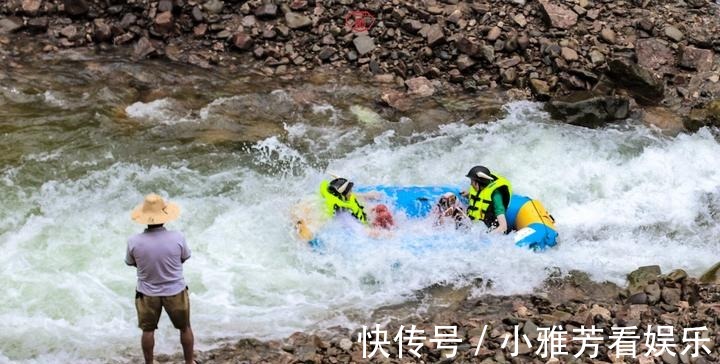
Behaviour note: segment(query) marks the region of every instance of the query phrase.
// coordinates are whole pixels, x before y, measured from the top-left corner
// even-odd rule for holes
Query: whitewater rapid
[[[489,124],[468,125],[462,120],[450,120],[433,129],[407,132],[413,120],[391,122],[371,114],[371,122],[341,123],[338,114],[367,117],[367,111],[316,104],[313,112],[327,118],[326,124],[287,121],[277,135],[237,148],[168,140],[156,149],[95,139],[91,149],[81,153],[65,146],[25,155],[21,164],[5,166],[0,172],[0,192],[3,210],[0,214],[0,289],[5,297],[0,309],[0,362],[124,362],[139,352],[139,337],[133,300],[135,270],[123,264],[126,237],[143,229],[130,221],[129,212],[148,192],[157,192],[180,204],[183,215],[168,228],[183,230],[194,254],[184,267],[191,294],[193,326],[200,349],[241,337],[280,338],[299,330],[313,330],[338,325],[357,328],[374,308],[406,301],[413,293],[436,283],[462,283],[477,276],[495,281],[493,294],[527,293],[542,284],[549,267],[583,270],[593,278],[623,284],[626,274],[640,265],[659,264],[664,271],[680,267],[696,275],[718,261],[720,170],[716,161],[720,148],[716,134],[708,129],[672,138],[633,122],[592,130],[553,122],[536,103],[519,102],[506,105],[506,116]],[[351,178],[358,185],[466,185],[465,172],[475,164],[483,164],[512,180],[515,192],[540,199],[556,219],[561,245],[541,254],[513,247],[511,237],[499,237],[477,249],[478,229],[466,234],[448,230],[441,249],[419,252],[404,250],[400,239],[379,240],[360,238],[353,242],[328,233],[329,250],[322,254],[311,251],[294,238],[289,210],[301,199],[316,192],[318,184],[330,172]],[[171,99],[130,105],[125,112],[133,122],[169,125],[170,118],[199,126],[238,111],[223,109],[239,99],[227,98],[194,110],[177,109]],[[179,352],[178,336],[164,316],[157,337],[156,352]],[[397,234],[423,234],[428,224],[408,223]],[[59,103],[57,94],[47,102]]]

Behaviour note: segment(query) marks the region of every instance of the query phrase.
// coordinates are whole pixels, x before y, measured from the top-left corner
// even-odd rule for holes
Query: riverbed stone
[[[629,100],[621,96],[614,96],[595,94],[591,92],[581,91],[569,95],[552,99],[546,105],[546,110],[550,113],[553,118],[561,120],[570,124],[592,128],[600,127],[610,122],[626,119],[629,114]]]

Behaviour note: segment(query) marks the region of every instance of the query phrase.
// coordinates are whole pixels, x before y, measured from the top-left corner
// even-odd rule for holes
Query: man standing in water
[[[183,275],[183,263],[190,258],[191,253],[182,233],[164,229],[163,224],[175,220],[180,212],[178,205],[166,202],[157,194],[151,194],[145,197],[144,202],[133,210],[131,216],[133,221],[148,226],[143,232],[133,236],[128,240],[125,264],[137,267],[137,284],[135,300],[139,327],[143,331],[141,344],[146,364],[153,364],[154,335],[163,307],[173,324],[180,332],[180,339],[186,364],[194,363],[193,352],[194,338],[190,323],[190,309],[188,291]]]

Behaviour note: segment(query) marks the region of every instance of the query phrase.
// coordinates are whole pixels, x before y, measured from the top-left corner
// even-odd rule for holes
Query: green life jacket
[[[329,189],[329,181],[323,181],[320,186],[320,193],[324,200],[325,206],[325,214],[329,217],[333,217],[338,211],[344,211],[349,213],[364,224],[367,224],[367,218],[362,205],[359,204],[354,194],[351,193],[348,199],[345,199],[332,193]]]
[[[467,214],[470,219],[483,221],[489,227],[496,223],[497,216],[495,214],[494,208],[492,208],[492,195],[497,190],[501,193],[503,204],[507,210],[512,192],[511,184],[507,179],[499,175],[491,174],[495,180],[478,192],[471,185],[468,194],[469,203],[467,210]]]

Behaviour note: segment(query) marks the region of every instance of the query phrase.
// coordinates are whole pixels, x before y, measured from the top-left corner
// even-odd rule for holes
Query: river
[[[477,276],[493,280],[492,294],[526,293],[541,285],[551,268],[585,270],[594,279],[624,284],[625,274],[642,265],[658,264],[665,270],[682,267],[695,275],[717,262],[720,209],[720,147],[717,131],[707,129],[670,138],[633,120],[595,130],[553,122],[538,103],[504,101],[487,96],[436,97],[401,117],[376,106],[377,84],[349,76],[312,75],[294,80],[267,80],[260,76],[206,71],[161,62],[125,63],[121,57],[69,55],[14,67],[0,79],[0,287],[0,362],[57,363],[127,362],[139,354],[139,337],[133,300],[135,270],[123,264],[127,237],[143,228],[130,221],[129,212],[148,192],[157,192],[182,205],[182,217],[168,226],[185,232],[194,256],[184,265],[192,302],[192,319],[199,350],[242,337],[281,338],[299,330],[317,330],[337,325],[357,328],[375,307],[405,302],[416,292],[437,283],[461,285]],[[310,250],[294,238],[289,210],[301,199],[316,192],[319,182],[331,172],[351,178],[359,185],[466,185],[465,173],[474,164],[484,164],[513,181],[515,191],[540,199],[556,218],[561,239],[559,247],[539,254],[513,247],[510,238],[502,237],[474,248],[478,235],[446,231],[445,249],[419,252],[404,251],[397,239],[344,241],[364,248],[345,251],[339,242],[322,254]],[[179,352],[177,336],[166,317],[162,317],[155,352]],[[409,234],[424,227],[411,224],[397,232]],[[492,123],[481,122],[487,113],[499,115]]]

